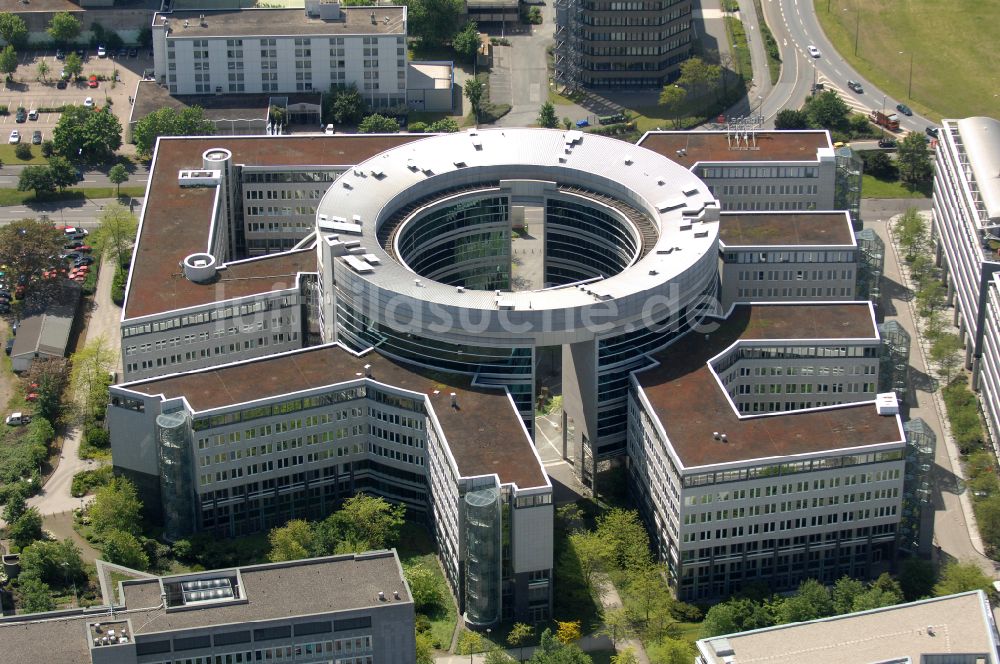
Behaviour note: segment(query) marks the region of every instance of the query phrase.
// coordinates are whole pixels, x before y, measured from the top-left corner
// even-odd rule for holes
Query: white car
[[[11,131],[9,138],[9,144],[18,144],[20,141],[20,135],[19,131],[15,129]]]
[[[103,46],[98,46],[97,53],[97,54],[99,58],[104,58],[107,56],[107,52],[105,47]]]
[[[92,97],[88,97],[84,100],[83,105],[87,108],[93,108],[94,106],[94,101]]]
[[[816,58],[822,57],[818,48],[813,45],[809,45],[807,49],[811,57]]]

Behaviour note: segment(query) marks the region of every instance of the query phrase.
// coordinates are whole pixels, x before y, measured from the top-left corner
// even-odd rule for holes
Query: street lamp
[[[910,52],[909,72],[908,81],[908,99],[912,99],[912,85],[913,63],[913,52]],[[900,51],[899,54],[904,56],[905,52],[904,51]]]

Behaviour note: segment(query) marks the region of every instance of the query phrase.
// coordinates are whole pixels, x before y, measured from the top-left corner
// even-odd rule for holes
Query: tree
[[[47,31],[48,33],[56,43],[64,46],[73,41],[79,34],[81,30],[81,25],[79,20],[72,14],[68,12],[59,12],[54,15],[50,21]]]
[[[614,508],[598,519],[597,532],[601,539],[605,540],[611,548],[614,565],[621,570],[631,570],[644,569],[650,566],[652,562],[650,551],[648,534],[640,519],[637,511]]]
[[[409,0],[408,5],[408,19],[411,36],[416,37],[424,47],[441,47],[454,36],[461,16],[466,12],[463,0]]]
[[[933,363],[937,365],[940,378],[946,383],[950,383],[955,371],[963,360],[959,354],[963,347],[959,337],[952,333],[941,333],[934,337],[930,351],[930,356]]]
[[[906,261],[912,261],[916,254],[920,254],[927,242],[927,224],[922,215],[914,208],[908,208],[895,224],[893,229],[897,236],[898,240],[906,255]]]
[[[54,156],[49,159],[48,164],[53,184],[62,192],[68,187],[75,185],[80,181],[77,168],[64,157]]]
[[[271,548],[269,555],[269,561],[276,562],[296,560],[310,557],[314,548],[315,536],[311,524],[304,520],[296,519],[288,521],[284,526],[272,529],[269,535],[269,541]]]
[[[85,581],[86,575],[80,550],[70,539],[60,541],[36,541],[23,550],[20,558],[21,570],[19,581],[33,578],[52,586],[67,587],[73,583]]]
[[[427,613],[441,604],[444,596],[442,586],[439,578],[430,568],[418,563],[404,567],[405,576],[410,589],[412,599],[413,597],[415,611],[419,613]]]
[[[673,125],[675,129],[680,129],[682,124],[681,121],[683,105],[686,99],[687,90],[675,84],[667,84],[661,91],[659,97],[659,103],[670,114]]]
[[[346,500],[342,508],[317,525],[315,551],[321,554],[327,554],[335,552],[360,551],[389,548],[398,540],[400,529],[404,522],[405,510],[404,505],[392,505],[383,498],[358,494]]]
[[[27,490],[21,482],[13,486],[6,494],[6,504],[2,513],[2,518],[6,523],[11,524],[27,511],[26,494]]]
[[[135,216],[124,206],[119,203],[113,203],[106,206],[99,216],[100,225],[91,236],[91,241],[98,246],[106,257],[114,257],[117,261],[117,265],[123,266],[127,265],[137,233],[138,222]]]
[[[64,243],[63,233],[55,228],[50,223],[32,219],[22,219],[0,227],[0,264],[5,264],[8,279],[13,283],[27,282],[29,288],[34,288],[34,283],[30,279],[49,267],[51,263],[50,257],[59,254]],[[32,167],[25,167],[25,171]]]
[[[26,23],[22,17],[16,14],[9,12],[0,12],[0,36],[7,44],[12,45],[16,48],[23,46],[26,41],[28,35],[28,31]]]
[[[610,543],[602,539],[597,533],[588,531],[578,531],[571,534],[568,539],[568,545],[563,555],[572,558],[580,572],[584,583],[590,593],[599,588],[600,584],[599,575],[606,571],[612,554]]]
[[[923,316],[927,316],[944,308],[945,304],[946,289],[943,283],[939,279],[933,278],[925,281],[920,287],[915,296],[918,312]]]
[[[8,525],[7,536],[15,546],[22,549],[28,546],[33,542],[42,539],[43,535],[42,530],[42,517],[35,507],[26,510],[12,523]]]
[[[906,601],[914,601],[931,596],[935,580],[935,570],[933,564],[929,561],[918,558],[908,558],[902,562],[898,577],[900,586]]]
[[[123,477],[115,477],[106,485],[96,490],[94,499],[87,510],[95,533],[101,537],[115,530],[135,535],[141,533],[141,518],[142,504],[138,497],[136,489],[132,482]]]
[[[988,593],[992,590],[992,580],[974,562],[949,562],[942,568],[938,583],[933,587],[934,596],[941,596],[976,590],[982,590]]]
[[[672,621],[669,614],[669,610],[672,600],[662,576],[663,567],[653,564],[648,564],[642,567],[631,569],[626,582],[630,601],[627,608],[634,612],[642,622],[643,628],[646,632],[654,631],[659,634],[667,628]],[[659,624],[654,627],[651,623],[654,618],[667,618],[669,622]]]
[[[82,71],[82,65],[83,67],[82,59],[74,52],[67,54],[63,64],[63,69],[70,78],[75,78],[79,76]]]
[[[417,631],[415,635],[416,655],[416,664],[434,664],[433,651],[433,644],[430,635],[424,632]]]
[[[97,419],[103,412],[108,400],[108,390],[111,380],[109,375],[116,363],[117,355],[102,336],[90,342],[71,356],[71,366],[70,381],[77,404],[86,420],[92,421]]]
[[[477,78],[473,78],[467,80],[464,86],[464,95],[468,100],[472,108],[473,113],[478,123],[482,99],[485,92],[485,88],[483,82]]]
[[[508,633],[507,638],[508,645],[519,648],[519,661],[523,661],[523,649],[524,643],[534,635],[534,628],[530,625],[524,623],[516,622]]]
[[[690,643],[682,639],[676,639],[667,637],[660,641],[649,646],[647,651],[651,664],[690,664],[694,657],[695,653]]]
[[[635,651],[632,647],[626,647],[625,649],[610,658],[611,664],[638,664],[638,660]]]
[[[710,64],[698,57],[690,57],[680,65],[680,75],[676,83],[699,96],[705,91],[715,88],[721,74],[721,66]]]
[[[806,101],[805,110],[810,126],[819,128],[834,129],[840,129],[846,125],[849,108],[836,91],[828,90],[811,97]]]
[[[376,113],[365,117],[359,125],[358,128],[359,133],[394,133],[398,132],[400,128],[396,119],[384,116]]]
[[[913,186],[929,180],[933,171],[932,164],[925,137],[920,132],[912,132],[898,143],[897,154],[897,161],[902,181]]]
[[[47,81],[47,76],[50,71],[48,64],[43,60],[39,60],[36,68],[37,76],[37,80],[42,81],[42,82]]]
[[[853,612],[863,611],[895,605],[902,601],[902,595],[876,587],[872,587],[856,597],[852,609]]]
[[[37,198],[45,194],[54,192],[56,187],[52,178],[52,173],[48,166],[44,165],[29,165],[24,167],[19,175],[17,189],[19,191],[34,191]]]
[[[113,165],[109,171],[108,176],[111,183],[116,185],[116,197],[120,197],[120,185],[128,181],[129,177],[128,171],[124,165],[120,163]]]
[[[514,659],[509,655],[499,646],[494,647],[489,649],[484,659],[484,664],[514,664]]]
[[[827,588],[814,579],[807,579],[800,584],[796,593],[786,598],[779,608],[778,613],[779,621],[783,623],[800,622],[812,620],[834,614],[834,606]]]
[[[29,614],[55,610],[56,606],[49,586],[36,578],[20,578],[18,582],[17,591],[18,603],[21,613]]]
[[[448,116],[434,122],[425,129],[429,132],[436,133],[454,133],[459,131],[459,127],[456,121]]]
[[[452,38],[452,46],[459,59],[465,62],[472,62],[476,59],[480,43],[479,35],[476,23],[473,21],[468,21]]]
[[[333,97],[330,112],[333,121],[338,124],[351,124],[359,122],[363,117],[366,109],[366,105],[360,93],[355,86],[351,86],[344,88],[330,90]]]
[[[281,127],[285,125],[287,113],[285,108],[273,105],[269,107],[268,117],[269,115],[269,122],[273,124],[276,127]]]
[[[118,119],[107,106],[97,111],[83,106],[67,106],[53,130],[53,143],[57,153],[70,159],[77,159],[101,161],[108,160],[121,145],[122,127]]]
[[[775,118],[775,128],[782,130],[808,129],[808,115],[802,110],[788,108],[779,111]]]
[[[140,542],[133,534],[112,529],[103,536],[103,549],[104,559],[111,563],[120,565],[143,572],[149,568],[149,559]]]
[[[539,113],[537,121],[538,125],[543,128],[556,128],[560,125],[553,104],[547,101],[542,106]]]
[[[0,72],[6,74],[6,80],[12,80],[13,76],[17,69],[18,64],[17,59],[17,54],[14,47],[9,44],[0,51]]]
[[[775,624],[775,617],[764,604],[745,598],[739,598],[730,600],[712,606],[706,614],[703,624],[703,632],[705,636],[709,637],[771,626]],[[780,605],[776,608],[780,611]]]
[[[863,582],[848,576],[844,576],[835,582],[831,592],[834,612],[837,614],[843,614],[852,612],[856,598],[865,592],[866,588]]]
[[[460,633],[457,645],[457,653],[461,655],[469,655],[482,652],[485,648],[485,639],[479,633],[465,629]]]
[[[864,172],[877,178],[884,180],[895,180],[898,175],[898,169],[888,153],[880,151],[866,151],[860,153],[864,164]]]
[[[539,645],[530,659],[531,664],[591,664],[592,660],[575,644],[564,644],[553,635],[549,628],[542,632]]]
[[[563,645],[568,645],[577,641],[582,637],[581,625],[580,621],[557,621],[556,622],[557,628],[556,637]]]
[[[603,625],[599,633],[606,635],[610,638],[614,647],[617,648],[618,642],[629,639],[633,634],[632,628],[626,612],[624,608],[606,609],[603,614]]]
[[[216,133],[216,128],[213,122],[205,118],[203,108],[196,105],[179,110],[167,107],[161,108],[140,119],[133,130],[132,139],[139,153],[145,156],[151,155],[158,138],[162,136],[199,136],[212,135]]]

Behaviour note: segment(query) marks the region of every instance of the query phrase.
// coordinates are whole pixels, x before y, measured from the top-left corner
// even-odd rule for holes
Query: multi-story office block
[[[405,6],[340,7],[339,3],[310,0],[304,9],[264,9],[168,12],[154,14],[152,26],[155,77],[173,94],[286,93],[316,90],[327,91],[333,86],[355,85],[370,106],[376,108],[401,106],[406,104],[407,59],[406,52],[407,21]]]
[[[556,4],[556,34],[555,71],[557,80],[566,85],[605,89],[659,88],[677,77],[680,64],[691,55],[692,27],[692,2],[688,0],[645,0],[633,2],[622,2],[607,0],[559,0]]]
[[[967,664],[1000,664],[1000,646],[990,600],[984,592],[980,590],[825,618],[713,637],[698,641],[696,664],[735,664],[765,660],[773,664],[862,664],[877,662],[936,664],[947,662]]]
[[[727,212],[720,215],[721,301],[725,310],[734,302],[848,300],[854,298],[857,289],[858,249],[848,212],[787,212],[749,213]]]
[[[978,383],[982,408],[995,452],[997,452],[997,441],[1000,441],[1000,272],[991,274],[987,288],[986,308],[983,318],[982,353],[978,361],[980,370]]]
[[[723,211],[822,211],[846,209],[835,205],[838,180],[836,154],[827,130],[805,130],[801,131],[708,131],[704,132],[664,131],[647,132],[637,144],[659,153],[688,168],[700,178],[721,201]]]
[[[230,536],[268,530],[293,518],[323,518],[344,498],[363,491],[406,504],[412,515],[423,513],[434,528],[442,561],[470,624],[487,625],[504,618],[543,620],[549,616],[552,557],[552,487],[509,395],[502,389],[478,389],[459,376],[452,382],[430,372],[420,373],[373,353],[360,357],[335,344],[298,352],[112,387],[109,415],[115,466],[142,487],[148,505],[161,506],[166,536],[176,538],[204,531]]]
[[[117,588],[121,601],[105,596],[106,606],[0,618],[0,631],[5,661],[59,664],[247,664],[264,661],[359,664],[411,664],[415,662],[414,605],[395,550],[372,552],[119,581]]]
[[[933,201],[933,231],[937,241],[937,256],[946,273],[949,301],[954,304],[954,322],[966,347],[966,365],[973,371],[973,384],[978,387],[984,339],[984,322],[988,287],[993,275],[1000,267],[998,252],[1000,245],[1000,184],[997,179],[1000,166],[1000,121],[991,118],[973,117],[960,120],[945,120],[939,133]]]
[[[776,589],[793,588],[810,576],[829,583],[843,575],[870,576],[874,565],[894,556],[903,490],[905,439],[894,398],[889,409],[877,409],[874,396],[879,340],[870,303],[739,305],[709,335],[688,335],[654,357],[659,366],[633,376],[629,407],[629,480],[681,599],[699,600],[730,595],[749,582],[763,581]],[[763,385],[765,394],[743,395],[742,385]]]

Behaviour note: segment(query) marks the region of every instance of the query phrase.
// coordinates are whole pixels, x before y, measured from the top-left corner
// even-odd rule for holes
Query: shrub
[[[105,466],[95,470],[86,470],[76,474],[72,480],[71,491],[71,495],[75,497],[81,497],[94,490],[108,484],[113,477],[113,470],[111,466]]]
[[[52,140],[46,140],[41,143],[41,153],[43,157],[47,158],[52,156],[54,152],[54,148]]]
[[[984,434],[978,408],[976,397],[969,389],[962,378],[950,384],[941,391],[945,402],[948,419],[955,439],[962,453],[966,454],[982,446],[984,438]]]
[[[9,115],[9,107],[6,105],[0,105],[0,116],[5,116]]]
[[[407,130],[411,133],[422,133],[426,132],[428,124],[420,121],[409,123]]]
[[[32,152],[30,144],[26,143],[18,143],[15,148],[15,155],[18,159],[25,160],[29,160],[32,156]]]
[[[125,289],[127,278],[127,271],[119,266],[116,269],[112,284],[111,295],[112,301],[119,306],[123,306],[125,295]]]

